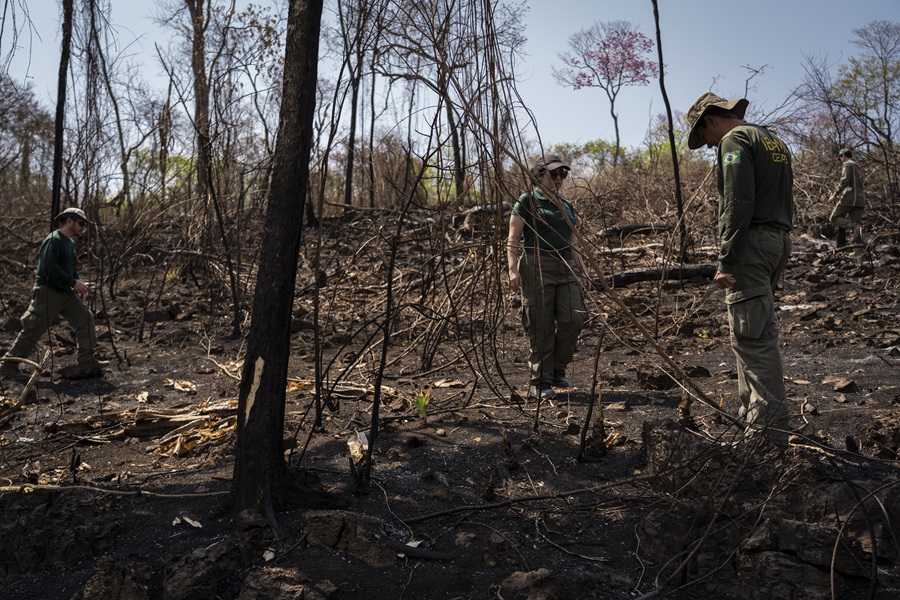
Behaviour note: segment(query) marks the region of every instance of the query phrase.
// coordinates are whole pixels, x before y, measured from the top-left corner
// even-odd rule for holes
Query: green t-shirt
[[[734,128],[724,136],[718,147],[718,188],[720,195],[718,223],[720,241],[719,272],[733,273],[738,260],[734,252],[751,225],[767,225],[788,231],[792,230],[793,204],[793,180],[790,151],[783,142],[763,127],[744,123]]]
[[[520,217],[525,220],[523,235],[524,249],[531,250],[537,248],[550,251],[560,251],[570,247],[569,241],[572,231],[556,204],[544,196],[540,189],[536,189],[531,192],[523,194],[519,197],[512,210],[512,214]],[[559,196],[560,203],[564,208],[571,222],[576,224],[576,217],[574,207],[571,202]]]
[[[73,287],[78,277],[76,265],[76,245],[74,240],[69,238],[56,230],[48,235],[44,240],[40,248],[38,265],[36,275],[36,285],[45,285],[58,293],[73,293]]]

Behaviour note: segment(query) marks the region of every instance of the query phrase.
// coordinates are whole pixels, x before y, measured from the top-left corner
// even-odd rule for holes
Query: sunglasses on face
[[[84,228],[87,226],[87,222],[83,220],[79,220],[75,222],[80,226],[78,227]]]
[[[568,170],[561,168],[550,171],[544,171],[552,180],[558,180],[556,179],[562,180],[566,179],[568,175]]]

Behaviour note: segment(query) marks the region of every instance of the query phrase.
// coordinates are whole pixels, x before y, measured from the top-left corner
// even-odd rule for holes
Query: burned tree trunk
[[[67,77],[71,46],[73,23],[74,0],[63,0],[63,30],[58,80],[53,166],[51,197],[51,230],[55,224],[52,220],[61,212],[62,157],[65,122],[65,111],[67,87]]]
[[[290,323],[302,229],[301,218],[308,179],[315,97],[320,23],[323,0],[292,0],[289,9],[282,106],[266,219],[266,235],[263,239],[248,342],[240,387],[235,465],[232,491],[239,522],[263,515],[271,526],[275,527],[274,510],[280,506],[315,503],[314,496],[304,497],[306,490],[292,480],[285,464],[283,443],[286,381],[289,351]]]
[[[207,202],[211,164],[209,98],[209,83],[206,70],[206,33],[210,19],[211,6],[206,5],[206,0],[185,0],[191,17],[191,42],[192,46],[191,65],[193,77],[194,104],[194,125],[197,150],[197,196],[203,202]]]

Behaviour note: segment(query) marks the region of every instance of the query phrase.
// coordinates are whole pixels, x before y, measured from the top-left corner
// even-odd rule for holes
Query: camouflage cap
[[[697,126],[702,123],[703,117],[711,107],[716,107],[735,113],[739,118],[743,118],[749,103],[747,99],[740,99],[728,101],[710,92],[706,92],[698,98],[689,110],[687,116],[690,127],[688,142],[689,149],[695,149],[700,148],[703,144],[697,132]]]
[[[852,158],[852,151],[847,148],[841,148],[839,152],[838,159],[840,159],[840,157],[845,156],[849,158]]]
[[[559,168],[563,168],[566,170],[571,170],[569,165],[562,161],[557,154],[546,153],[536,159],[533,165],[533,173],[540,173],[545,170],[551,171]]]

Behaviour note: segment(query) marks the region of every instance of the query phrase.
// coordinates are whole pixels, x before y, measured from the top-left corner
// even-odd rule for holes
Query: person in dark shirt
[[[89,291],[89,285],[80,279],[77,269],[76,238],[84,234],[89,224],[84,212],[77,208],[67,208],[55,218],[59,227],[45,238],[41,246],[31,302],[21,319],[21,329],[12,346],[0,360],[0,376],[9,377],[19,374],[19,358],[25,358],[32,354],[38,341],[61,315],[75,330],[77,350],[77,363],[61,370],[61,375],[73,379],[99,376],[103,373],[93,354],[97,344],[93,314],[82,299]]]
[[[793,191],[792,157],[786,145],[766,128],[747,123],[743,118],[749,102],[745,99],[728,101],[708,92],[698,99],[687,113],[690,126],[688,145],[691,150],[704,146],[717,151],[717,179],[719,195],[718,228],[720,249],[714,283],[725,290],[732,346],[737,364],[739,397],[748,435],[763,433],[770,442],[783,447],[788,443],[788,407],[774,303],[774,288],[785,268],[792,249],[789,233],[792,228],[793,208]]]
[[[845,245],[846,237],[845,229],[853,230],[853,243],[862,243],[861,223],[866,201],[863,185],[863,176],[861,168],[852,158],[852,150],[843,147],[839,152],[838,160],[842,163],[841,179],[836,190],[828,200],[833,203],[837,202],[829,218],[830,222],[837,228],[837,243],[838,247]]]
[[[551,398],[555,396],[554,388],[567,388],[571,386],[565,370],[573,357],[578,337],[587,317],[581,289],[590,289],[591,283],[585,263],[574,243],[574,235],[571,228],[577,220],[572,203],[558,194],[571,167],[554,154],[544,154],[535,161],[531,171],[539,185],[530,192],[522,194],[514,205],[510,219],[507,248],[509,287],[513,293],[521,292],[523,323],[528,334],[531,348],[530,363],[531,372],[529,394],[538,398]]]

